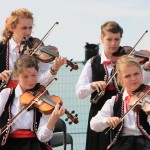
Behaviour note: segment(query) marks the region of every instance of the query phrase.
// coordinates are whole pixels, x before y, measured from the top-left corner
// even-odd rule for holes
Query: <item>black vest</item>
[[[149,140],[150,140],[150,126],[148,122],[147,123],[147,118],[148,116],[141,108],[139,112],[137,112],[137,116],[136,121],[138,127],[142,134]],[[120,118],[122,118],[124,115],[124,103],[122,99],[122,94],[118,94],[120,95],[117,95],[116,100],[114,106],[114,116],[116,116]],[[113,137],[113,140],[111,144],[109,145],[109,149],[115,144],[121,132],[123,127],[124,121],[123,121],[112,131],[113,135],[112,133]]]
[[[3,44],[1,41],[0,46],[0,64],[1,62],[0,69],[0,73],[4,71],[4,70],[8,70],[9,68],[9,53],[7,45],[9,44]],[[37,38],[30,37],[29,40],[31,42],[31,46],[32,45],[38,44],[40,40]],[[0,83],[1,85],[1,80]]]
[[[97,81],[104,81],[104,78],[106,74],[106,72],[103,64],[101,64],[101,59],[100,55],[99,55],[92,57],[91,68],[92,66],[92,82]],[[91,105],[95,110],[95,108],[99,110],[101,109],[105,102],[109,99],[114,95],[116,95],[117,91],[118,90],[112,90],[110,91],[106,90],[104,96],[102,96],[100,100],[99,100],[97,104],[93,104]],[[91,99],[95,97],[97,93],[97,91],[94,91],[91,95]]]

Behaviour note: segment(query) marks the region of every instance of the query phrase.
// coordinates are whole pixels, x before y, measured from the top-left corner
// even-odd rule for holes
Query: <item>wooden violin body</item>
[[[52,113],[54,109],[56,104],[58,103],[58,104],[62,105],[62,101],[60,97],[58,96],[50,96],[48,93],[48,92],[44,86],[37,84],[36,86],[36,90],[30,90],[21,95],[20,99],[20,103],[24,106],[28,106],[32,103],[31,107],[29,108],[30,110],[33,106],[34,107],[38,108],[41,112],[47,115]],[[73,116],[70,112],[66,110],[65,113],[70,120],[76,124],[78,123],[78,119],[77,115]]]
[[[133,48],[129,46],[122,46],[124,47],[119,47],[118,51],[114,53],[113,54],[111,58],[111,60],[114,64],[121,56],[126,55],[130,55],[136,58],[139,63],[142,64],[143,64],[149,60],[150,55],[150,51],[149,50],[145,50],[135,51],[132,52]]]
[[[40,60],[45,63],[47,63],[53,61],[55,58],[60,56],[59,53],[58,49],[54,46],[49,45],[47,46],[44,45],[39,39],[35,38],[32,38],[28,40],[27,43],[27,48],[25,52],[24,53],[24,54],[28,54],[29,55],[38,57],[39,59]],[[72,63],[72,60],[68,61],[70,60],[66,59],[67,61],[67,65],[71,67],[71,72],[72,70],[76,70],[78,69],[78,65],[76,63]],[[29,45],[31,46],[28,46]]]
[[[150,115],[150,86],[148,85],[141,85],[141,87],[136,91],[135,92],[133,96],[131,96],[129,105],[131,109],[134,105],[133,111],[136,112],[138,112],[141,108],[146,114]]]

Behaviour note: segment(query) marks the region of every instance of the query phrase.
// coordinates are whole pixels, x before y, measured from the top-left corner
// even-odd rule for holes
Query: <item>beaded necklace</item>
[[[9,70],[9,42],[8,40],[6,47],[6,70]]]

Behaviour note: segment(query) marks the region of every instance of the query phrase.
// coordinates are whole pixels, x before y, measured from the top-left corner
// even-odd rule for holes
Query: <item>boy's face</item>
[[[101,41],[103,45],[105,54],[107,55],[111,55],[118,50],[118,49],[120,45],[121,40],[121,36],[120,33],[114,33],[116,34],[109,32],[105,32],[105,35],[101,35]]]
[[[36,69],[33,67],[31,68],[23,68],[22,72],[17,76],[17,80],[19,83],[23,91],[27,91],[25,90],[30,89],[34,88],[37,82],[38,76],[37,78],[37,74],[38,74]]]

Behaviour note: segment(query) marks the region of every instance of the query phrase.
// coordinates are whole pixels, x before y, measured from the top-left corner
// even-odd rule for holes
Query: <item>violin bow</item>
[[[120,120],[118,124],[115,128],[110,127],[105,133],[106,134],[112,129],[113,130],[123,121],[130,111],[132,111],[138,103],[138,101],[139,103],[141,99],[142,100],[150,91],[150,86],[147,91],[138,99],[132,107],[130,107],[128,111],[124,114],[122,118],[120,118]]]
[[[102,96],[104,95],[104,91],[100,91],[102,92],[98,92],[96,96],[91,100],[91,102],[95,103],[99,102],[98,101],[101,97]],[[148,31],[147,29],[136,43],[129,54],[127,55],[130,56],[135,50],[135,48],[138,44]],[[115,72],[108,81],[107,80],[106,86],[110,84],[111,80],[114,78],[117,73],[117,71],[115,71]]]
[[[36,46],[31,54],[31,57],[33,55],[42,44],[45,39],[47,38],[54,27],[59,24],[59,22],[55,22],[52,26],[44,36],[41,40],[39,44],[36,45],[38,46]]]

